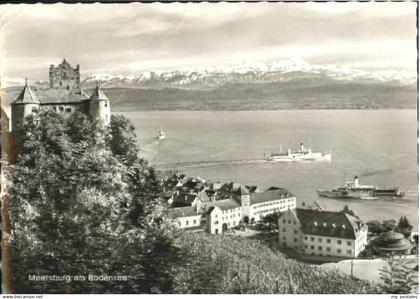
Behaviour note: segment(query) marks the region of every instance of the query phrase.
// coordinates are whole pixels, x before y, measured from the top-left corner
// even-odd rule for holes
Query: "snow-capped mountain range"
[[[170,87],[186,89],[207,89],[216,88],[227,84],[244,83],[263,83],[286,82],[297,80],[311,79],[315,85],[317,79],[330,79],[336,81],[368,83],[390,83],[400,85],[415,85],[417,77],[415,73],[400,71],[369,71],[333,65],[321,65],[311,64],[300,58],[293,58],[288,60],[276,61],[265,64],[258,63],[252,64],[244,64],[210,69],[184,69],[169,71],[149,71],[134,75],[125,76],[121,75],[114,75],[107,73],[99,73],[87,75],[82,81],[82,86],[88,87],[100,81],[103,87],[127,87],[150,88],[161,88]],[[2,87],[21,85],[24,83],[24,79],[15,79],[4,77],[2,79]],[[37,85],[47,85],[46,81],[32,82]]]
[[[284,82],[306,78],[327,78],[340,81],[375,82],[390,82],[400,85],[411,85],[416,83],[416,74],[400,71],[368,71],[333,65],[313,65],[299,58],[282,61],[276,61],[266,64],[245,64],[227,67],[199,70],[185,69],[181,70],[156,72],[144,72],[138,75],[123,76],[104,73],[93,74],[86,77],[81,83],[87,85],[99,81],[105,86],[114,87],[120,86],[135,87],[159,87],[196,88],[212,88],[219,87],[226,84],[239,83],[261,83]]]

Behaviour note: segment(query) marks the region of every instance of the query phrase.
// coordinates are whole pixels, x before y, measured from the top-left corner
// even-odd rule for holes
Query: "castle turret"
[[[88,111],[93,120],[100,119],[105,123],[103,124],[109,124],[110,122],[111,111],[110,108],[110,103],[108,98],[103,91],[98,81],[97,85],[88,101]]]
[[[24,118],[33,113],[38,112],[40,102],[37,97],[28,84],[27,79],[25,79],[25,85],[23,89],[16,99],[11,104],[11,116],[12,122],[11,127],[12,125],[11,131],[15,131],[20,123],[23,122]]]

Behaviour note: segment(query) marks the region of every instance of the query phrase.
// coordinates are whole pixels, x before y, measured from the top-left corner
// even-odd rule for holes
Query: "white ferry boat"
[[[353,181],[347,182],[341,187],[331,190],[317,190],[317,194],[322,197],[332,198],[347,199],[366,199],[389,198],[400,198],[406,194],[396,187],[388,188],[383,188],[372,185],[360,185],[357,175]]]
[[[166,138],[166,135],[164,131],[163,132],[163,127],[161,124],[161,127],[158,133],[157,139],[160,140],[162,140]]]
[[[280,153],[272,153],[266,157],[266,161],[282,161],[286,162],[301,161],[331,161],[333,155],[330,153],[312,152],[311,148],[305,148],[302,142],[298,151],[293,151],[289,148],[287,152],[280,151]]]

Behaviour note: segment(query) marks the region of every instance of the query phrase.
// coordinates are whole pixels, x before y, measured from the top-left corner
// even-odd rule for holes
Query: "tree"
[[[355,216],[355,212],[354,214],[353,210],[350,209],[348,205],[345,205],[341,212],[343,212],[352,216]]]
[[[12,217],[13,279],[18,293],[61,293],[65,292],[80,293],[138,293],[169,292],[172,284],[172,271],[171,262],[176,259],[176,252],[171,245],[172,220],[168,215],[166,206],[155,197],[160,192],[158,174],[144,161],[133,156],[133,151],[112,151],[112,133],[99,122],[92,122],[81,114],[75,114],[66,120],[59,114],[52,112],[42,112],[38,115],[30,116],[21,127],[21,146],[17,163],[12,170]],[[27,275],[54,275],[59,276],[89,275],[118,275],[128,280],[96,281],[31,281]],[[127,141],[121,128],[117,134],[121,143],[136,146],[131,138]],[[119,118],[122,123],[128,124],[127,119]]]
[[[411,234],[413,227],[409,222],[406,216],[401,216],[397,225],[396,230],[401,233],[406,237],[409,237]]]
[[[121,115],[112,115],[110,123],[110,130],[111,134],[110,138],[109,143],[112,153],[116,156],[122,157],[125,162],[129,164],[133,163],[138,159],[138,155],[139,149],[137,143],[137,136],[135,132],[135,128],[127,118]]]
[[[382,282],[380,286],[383,293],[392,294],[407,294],[413,292],[413,286],[417,285],[412,276],[412,271],[409,266],[406,259],[403,257],[390,256],[387,261],[387,265],[380,270],[380,276]]]

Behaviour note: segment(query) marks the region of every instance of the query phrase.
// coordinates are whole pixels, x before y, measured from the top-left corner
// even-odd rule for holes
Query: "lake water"
[[[296,195],[298,203],[318,201],[322,208],[335,210],[342,209],[346,203],[364,220],[398,218],[403,215],[407,216],[413,226],[418,227],[417,180],[417,123],[415,110],[287,110],[285,111],[248,111],[232,112],[188,111],[130,112],[124,114],[131,119],[137,130],[143,156],[158,168],[164,170],[177,169],[191,176],[198,176],[215,181],[233,181],[246,184],[257,184],[262,190],[271,186],[282,186]],[[352,179],[355,174],[359,176],[359,183],[390,187],[396,186],[408,193],[404,198],[396,200],[387,199],[367,200],[340,200],[320,198],[314,193],[318,189],[330,189]],[[332,151],[332,162],[268,162],[263,159],[265,154],[279,150],[280,144],[285,148],[297,149],[300,142],[311,145],[313,151]],[[157,141],[156,137],[161,123],[167,135],[165,140]]]

